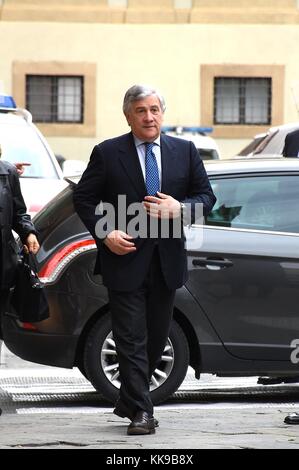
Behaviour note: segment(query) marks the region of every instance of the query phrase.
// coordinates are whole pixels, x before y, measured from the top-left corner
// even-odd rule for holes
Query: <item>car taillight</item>
[[[87,239],[73,242],[65,246],[54,254],[40,271],[39,276],[40,280],[44,283],[51,283],[55,282],[59,275],[63,270],[68,263],[76,257],[84,252],[96,249],[96,245],[94,239]]]
[[[23,329],[33,331],[37,331],[38,329],[36,325],[32,323],[28,322],[22,322],[18,320],[17,321],[18,325]]]

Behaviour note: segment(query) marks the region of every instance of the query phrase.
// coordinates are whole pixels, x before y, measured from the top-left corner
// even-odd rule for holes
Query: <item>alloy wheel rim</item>
[[[112,332],[110,332],[105,338],[100,355],[100,363],[104,374],[109,382],[118,389],[120,388],[120,381],[119,366],[115,343]],[[155,370],[151,378],[150,387],[151,392],[161,386],[168,378],[173,368],[174,362],[174,349],[170,338],[168,338],[161,360],[158,366]]]

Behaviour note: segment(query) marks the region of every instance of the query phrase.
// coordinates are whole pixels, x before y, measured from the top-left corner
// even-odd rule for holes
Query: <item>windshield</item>
[[[39,136],[34,130],[34,129],[27,125],[26,126],[15,123],[7,123],[1,122],[0,127],[0,136],[1,158],[12,163],[23,162],[30,163],[30,166],[26,166],[22,177],[35,178],[58,178],[58,176],[50,155]]]
[[[253,152],[253,155],[261,153],[271,153],[268,148],[268,151],[266,152],[265,150],[273,138],[278,132],[278,130],[274,131],[276,132],[270,132],[259,144],[255,149]],[[277,152],[272,152],[275,153]]]
[[[265,138],[266,138],[267,134],[264,134],[264,135],[256,137],[237,154],[239,156],[247,156],[247,155],[255,153],[256,148],[262,143]]]

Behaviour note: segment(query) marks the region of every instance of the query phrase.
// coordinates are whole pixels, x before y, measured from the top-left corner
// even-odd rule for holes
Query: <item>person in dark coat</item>
[[[194,223],[197,206],[207,215],[216,201],[203,164],[197,150],[192,142],[160,134],[165,106],[164,99],[159,92],[147,86],[135,85],[124,94],[123,111],[131,131],[127,134],[107,140],[94,147],[88,166],[74,191],[74,205],[78,214],[97,242],[98,251],[94,273],[101,273],[108,290],[113,333],[119,361],[121,388],[114,412],[118,416],[130,418],[131,422],[127,430],[129,435],[154,433],[157,422],[154,418],[149,386],[151,377],[162,355],[169,333],[172,316],[175,292],[187,279],[187,260],[184,233],[182,229],[182,214],[188,215],[189,223]],[[139,232],[133,221],[137,210],[146,217],[140,219]],[[105,208],[114,210],[115,219],[104,216]],[[169,224],[169,234],[163,233],[162,219]],[[158,231],[151,231],[153,219],[158,223]],[[100,203],[105,207],[101,214]],[[175,234],[175,226],[180,228]]]
[[[37,233],[31,219],[30,215],[26,213],[26,206],[21,191],[18,173],[16,167],[8,162],[0,161],[0,229],[1,233],[0,244],[0,287],[2,306],[4,297],[3,292],[9,290],[13,285],[17,261],[18,247],[12,231],[16,232],[24,245],[25,251],[36,254],[40,246],[37,239]]]
[[[39,248],[39,243],[37,239],[37,233],[29,215],[26,212],[26,206],[21,191],[18,172],[16,166],[8,162],[0,160],[0,257],[0,322],[2,314],[6,309],[10,288],[14,286],[14,281],[18,259],[18,247],[12,231],[16,232],[24,245],[24,250],[35,254]],[[1,327],[0,329],[0,338],[1,336]]]

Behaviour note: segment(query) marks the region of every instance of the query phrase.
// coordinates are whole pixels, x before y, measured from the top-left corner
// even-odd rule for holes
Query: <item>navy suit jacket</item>
[[[285,143],[282,155],[285,157],[298,157],[299,149],[299,129],[296,130],[289,133],[288,133],[285,139]]]
[[[142,202],[146,194],[146,187],[132,133],[128,133],[119,137],[107,140],[95,146],[92,152],[88,166],[74,191],[74,206],[79,216],[96,241],[98,249],[95,272],[102,274],[104,284],[111,289],[129,291],[139,287],[147,274],[154,247],[158,245],[163,275],[167,284],[170,289],[175,289],[182,286],[187,279],[187,260],[183,232],[181,238],[138,238],[134,240],[137,248],[135,252],[124,255],[116,255],[109,250],[96,235],[95,230],[96,223],[103,215],[96,214],[96,207],[101,202],[110,203],[115,208],[117,213],[119,195],[126,195],[126,207],[133,203]],[[216,200],[211,187],[203,164],[193,143],[185,140],[168,136],[161,134],[161,153],[162,177],[161,192],[170,195],[180,202],[190,203],[192,224],[194,221],[195,203],[202,203],[205,215],[211,210]],[[116,225],[110,229],[118,229],[118,221],[116,217]]]

